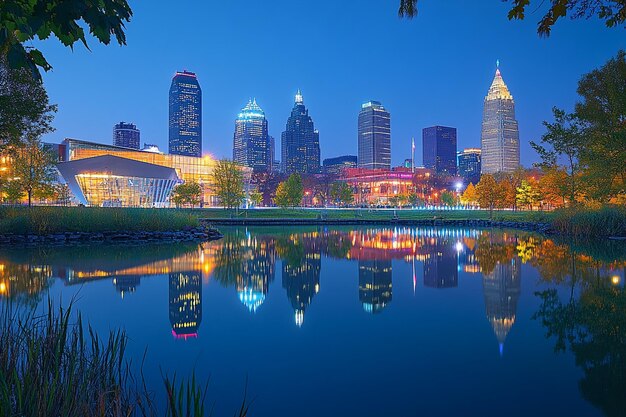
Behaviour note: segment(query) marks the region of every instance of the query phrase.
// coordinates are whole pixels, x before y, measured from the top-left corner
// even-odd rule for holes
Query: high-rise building
[[[283,259],[282,266],[282,286],[286,289],[288,297],[294,310],[295,316],[295,322],[297,326],[301,326],[304,320],[305,311],[311,303],[314,296],[319,292],[320,286],[319,282],[321,266],[321,256],[319,248],[316,248],[311,245],[303,245],[305,254],[302,259],[295,263],[290,263],[287,259]]]
[[[458,174],[469,182],[475,184],[480,180],[481,170],[481,148],[467,148],[457,154],[458,166]]]
[[[518,123],[515,117],[515,106],[513,98],[498,69],[497,68],[494,78],[484,102],[481,141],[482,154],[481,173],[512,172],[520,165],[520,149]]]
[[[268,124],[263,111],[257,104],[255,99],[251,99],[239,114],[236,120],[233,144],[233,161],[245,166],[252,168],[254,172],[271,172],[273,160],[272,149],[272,145],[268,131]]]
[[[358,164],[359,168],[391,170],[391,136],[390,113],[377,101],[370,101],[363,104],[358,119]]]
[[[429,254],[424,262],[423,269],[423,278],[425,287],[442,289],[447,288],[454,288],[458,287],[458,253],[453,243],[446,240],[437,240],[434,244],[424,247]]]
[[[169,153],[173,155],[193,156],[200,157],[202,154],[202,92],[195,73],[184,71],[182,72],[177,72],[173,78],[169,92]]]
[[[298,173],[318,173],[320,170],[320,157],[319,132],[314,128],[314,124],[303,102],[303,97],[299,89],[295,97],[295,103],[286,124],[286,130],[282,133],[281,142],[281,151],[282,171],[287,174]]]
[[[134,124],[130,123],[126,123],[122,121],[114,126],[113,135],[113,145],[116,146],[129,148],[136,149],[140,149],[140,131]]]
[[[423,129],[423,163],[425,167],[432,170],[438,175],[448,175],[452,176],[456,175],[456,161],[457,139],[457,132],[455,127],[434,126]]]
[[[324,173],[334,175],[340,176],[346,168],[357,168],[357,156],[351,155],[346,155],[337,157],[324,159],[323,164],[323,169]]]

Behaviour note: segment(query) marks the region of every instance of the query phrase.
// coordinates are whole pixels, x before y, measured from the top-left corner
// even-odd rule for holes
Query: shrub
[[[552,223],[554,230],[561,234],[578,237],[604,237],[609,236],[622,237],[626,237],[626,208],[610,206],[598,210],[584,209],[564,209],[556,211]]]

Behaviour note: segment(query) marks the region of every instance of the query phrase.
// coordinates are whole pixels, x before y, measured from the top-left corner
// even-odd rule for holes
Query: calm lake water
[[[253,417],[286,416],[531,416],[626,416],[626,246],[621,243],[573,246],[523,232],[432,228],[296,228],[223,228],[225,239],[202,244],[165,244],[139,247],[117,246],[0,249],[0,297],[41,309],[49,296],[64,303],[76,297],[76,308],[100,334],[122,327],[130,337],[128,355],[138,362],[147,348],[144,371],[149,383],[161,392],[161,372],[210,378],[208,402],[215,405],[214,416],[232,415],[241,402],[246,382]]]

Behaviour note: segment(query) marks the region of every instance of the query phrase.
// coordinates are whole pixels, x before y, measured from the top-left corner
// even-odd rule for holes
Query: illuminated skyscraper
[[[270,283],[273,281],[275,273],[275,247],[273,239],[263,239],[259,237],[255,237],[250,239],[234,243],[238,245],[241,256],[240,263],[240,272],[236,277],[236,288],[240,300],[253,314],[263,303],[267,295]]]
[[[249,101],[239,114],[235,123],[235,129],[233,145],[233,161],[245,166],[252,168],[255,172],[271,172],[273,160],[272,145],[268,132],[268,124],[263,111],[257,104],[255,99]]]
[[[191,272],[169,273],[169,317],[172,328],[172,334],[177,338],[197,337],[198,330],[202,317],[202,310],[201,306],[202,298],[202,285],[201,274],[198,272],[189,271]]]
[[[500,71],[497,69],[492,83],[484,102],[481,142],[482,154],[481,173],[512,172],[520,165],[520,149],[518,123],[515,117],[515,106],[513,98],[502,78]]]
[[[140,131],[134,124],[130,123],[120,122],[114,126],[113,135],[113,145],[116,146],[129,148],[136,149],[140,149]]]
[[[392,301],[392,265],[391,260],[359,260],[359,298],[365,311],[372,313],[379,313]]]
[[[390,170],[391,166],[391,138],[390,113],[384,108],[380,102],[374,101],[370,101],[363,104],[358,117],[358,165],[360,168],[373,169],[383,169]]]
[[[290,116],[287,121],[286,126],[286,130],[282,133],[281,142],[281,151],[282,171],[287,174],[298,173],[318,173],[320,170],[320,157],[319,132],[314,128],[314,124],[303,102],[303,97],[298,89],[295,99],[295,103]]]
[[[429,257],[425,260],[423,265],[424,271],[423,278],[425,287],[444,289],[442,288],[454,288],[458,287],[458,253],[454,245],[451,241],[443,240],[438,239],[434,244],[425,246],[425,250],[429,253]]]
[[[438,175],[451,176],[456,175],[457,168],[456,163],[457,137],[457,128],[440,126],[434,126],[423,129],[423,163],[425,167],[432,170]]]
[[[195,73],[185,71],[177,72],[173,78],[169,93],[169,153],[173,155],[195,156],[199,158],[202,154],[202,92]]]
[[[480,180],[481,168],[481,148],[467,148],[457,154],[458,164],[458,174],[469,182],[476,184]]]
[[[516,257],[511,260],[506,262],[498,262],[491,273],[483,273],[483,289],[485,302],[486,314],[495,334],[499,344],[500,354],[502,354],[505,340],[513,325],[516,319],[517,304],[521,293],[521,262],[520,258]]]

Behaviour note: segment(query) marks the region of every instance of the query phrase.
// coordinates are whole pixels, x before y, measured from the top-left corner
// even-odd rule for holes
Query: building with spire
[[[377,101],[370,101],[363,104],[358,117],[358,168],[391,170],[391,140],[390,113]]]
[[[287,174],[298,173],[306,173],[304,174],[317,173],[320,171],[320,157],[319,132],[314,128],[314,124],[303,102],[303,97],[299,89],[295,97],[295,103],[290,116],[287,121],[285,130],[282,134],[281,141],[281,153],[282,171]]]
[[[178,155],[199,157],[202,156],[202,92],[195,73],[185,71],[176,73],[172,80],[169,92],[169,153],[173,155]]]
[[[239,114],[235,122],[235,129],[233,143],[233,160],[241,165],[252,168],[254,172],[271,172],[273,160],[272,146],[268,130],[268,124],[263,111],[257,104],[255,99],[251,99]]]
[[[482,153],[481,168],[481,173],[513,172],[520,164],[520,149],[518,123],[515,117],[515,103],[511,94],[501,75],[499,68],[497,68],[494,79],[484,100],[481,140]]]

